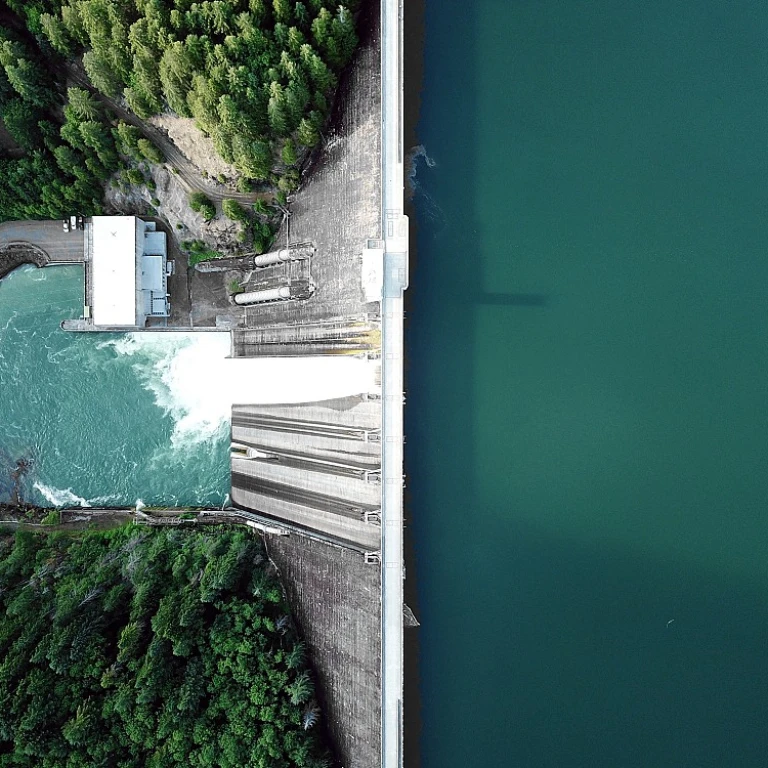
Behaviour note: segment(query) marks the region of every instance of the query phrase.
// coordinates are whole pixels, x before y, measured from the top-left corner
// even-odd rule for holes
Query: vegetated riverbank
[[[96,528],[101,529],[120,526],[130,523],[151,526],[244,524],[246,516],[233,509],[214,510],[191,507],[174,508],[150,507],[81,507],[75,506],[63,507],[41,506],[18,502],[10,503],[0,503],[0,523],[22,528],[35,529],[46,528],[52,530],[77,530],[85,528]]]
[[[63,762],[141,768],[145,766],[329,766],[331,757],[321,738],[312,675],[277,578],[260,542],[243,532],[224,529],[197,531],[122,528],[107,532],[87,532],[77,537],[19,532],[0,536],[0,650],[3,660],[0,666],[0,744],[14,765],[55,766]]]

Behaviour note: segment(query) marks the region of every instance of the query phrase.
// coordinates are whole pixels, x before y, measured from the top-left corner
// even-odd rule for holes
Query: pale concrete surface
[[[382,44],[382,156],[383,196],[382,227],[385,244],[384,264],[385,280],[382,314],[383,409],[382,442],[382,739],[381,768],[401,768],[403,760],[403,582],[404,578],[403,517],[403,292],[408,286],[408,225],[403,212],[404,200],[403,99],[402,0],[382,0],[381,10]]]
[[[63,232],[63,225],[61,219],[51,221],[29,221],[5,222],[0,224],[0,250],[13,242],[24,242],[29,243],[41,249],[48,255],[49,263],[82,263],[84,259],[84,232],[80,229],[68,232]]]
[[[380,570],[378,566],[366,564],[360,554],[293,535],[286,537],[267,537],[268,551],[278,568],[317,674],[319,698],[340,763],[345,768],[377,768],[380,764]]]

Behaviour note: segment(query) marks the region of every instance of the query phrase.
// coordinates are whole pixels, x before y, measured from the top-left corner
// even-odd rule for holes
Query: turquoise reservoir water
[[[418,580],[422,717],[421,755],[424,768],[519,766],[523,768],[765,767],[768,763],[768,196],[768,6],[759,3],[689,2],[427,2],[422,103],[418,134],[433,167],[422,158],[416,164],[417,250],[409,309],[408,498]]]
[[[140,500],[148,504],[219,506],[226,501],[229,487],[227,403],[220,403],[213,388],[203,402],[194,384],[229,352],[227,334],[172,334],[114,335],[65,333],[58,327],[63,318],[78,316],[82,308],[82,267],[58,267],[39,270],[29,266],[10,274],[0,284],[0,501],[7,501],[11,493],[10,473],[20,458],[32,463],[20,486],[25,501],[49,505],[131,505]]]

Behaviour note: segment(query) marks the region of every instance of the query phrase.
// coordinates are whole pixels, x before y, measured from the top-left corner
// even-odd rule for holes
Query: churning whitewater
[[[373,389],[375,369],[365,361],[347,358],[231,360],[229,333],[194,333],[74,334],[60,330],[61,320],[79,315],[82,299],[82,271],[78,266],[41,269],[21,268],[0,282],[0,501],[13,498],[48,506],[116,506],[136,504],[220,506],[228,501],[229,478],[228,451],[230,414],[233,403],[289,403],[337,397]]]
[[[375,388],[375,363],[348,357],[263,358],[229,358],[230,344],[229,333],[172,334],[132,333],[103,343],[113,347],[118,354],[134,360],[134,370],[145,387],[152,392],[157,406],[173,418],[174,428],[171,440],[174,446],[214,439],[228,429],[232,406],[236,404],[287,404],[329,399],[371,391]]]

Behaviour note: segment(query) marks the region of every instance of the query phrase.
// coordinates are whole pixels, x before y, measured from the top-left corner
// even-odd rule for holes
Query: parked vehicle
[[[63,230],[66,234],[70,231],[70,225],[69,220],[65,219],[63,221]]]
[[[77,228],[77,217],[73,215],[71,216],[70,217],[70,230],[74,232]]]

